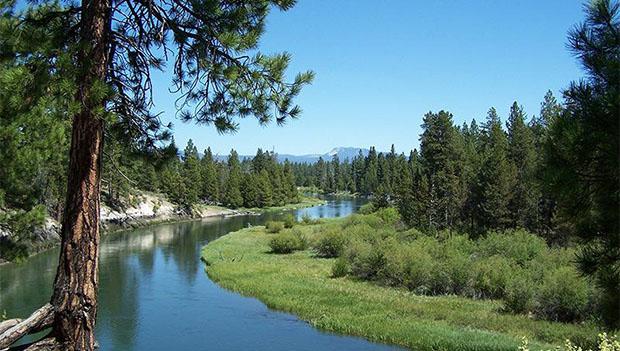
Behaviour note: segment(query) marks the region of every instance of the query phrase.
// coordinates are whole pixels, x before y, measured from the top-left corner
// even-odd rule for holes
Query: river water
[[[212,218],[203,220],[162,225],[104,235],[101,244],[99,307],[96,336],[102,350],[309,350],[389,350],[390,346],[372,343],[360,338],[343,336],[320,331],[290,314],[270,310],[262,302],[223,289],[209,279],[200,260],[200,250],[207,243],[227,233],[241,229],[249,224],[256,225],[284,216],[283,212],[227,218]],[[34,256],[24,263],[0,266],[0,316],[4,311],[8,317],[25,317],[49,300],[58,257],[58,248]],[[347,200],[330,199],[326,205],[292,211],[299,219],[304,214],[317,218],[345,216],[354,212],[361,206],[362,200]]]

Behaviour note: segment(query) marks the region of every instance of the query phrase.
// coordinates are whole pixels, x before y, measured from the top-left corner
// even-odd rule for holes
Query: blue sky
[[[461,0],[424,1],[420,0],[299,0],[297,6],[288,12],[273,11],[268,18],[267,31],[261,41],[261,50],[267,54],[286,50],[293,55],[290,74],[310,69],[316,73],[315,82],[303,90],[297,101],[304,111],[300,119],[290,121],[284,128],[273,125],[262,127],[250,118],[241,121],[240,131],[232,135],[220,135],[211,127],[185,124],[175,119],[174,96],[168,93],[169,81],[166,75],[159,75],[155,85],[155,111],[164,111],[164,119],[173,121],[176,143],[182,148],[190,137],[201,151],[210,145],[215,153],[226,154],[233,147],[242,154],[253,154],[257,147],[289,154],[323,153],[337,146],[367,147],[373,144],[379,150],[388,150],[393,142],[400,153],[419,146],[422,118],[426,112],[444,109],[452,112],[457,124],[473,119],[483,120],[489,107],[495,106],[504,121],[513,100],[523,105],[529,117],[538,113],[541,99],[549,88],[558,97],[569,82],[583,76],[579,64],[566,48],[566,34],[571,27],[583,19],[582,2],[574,0]]]

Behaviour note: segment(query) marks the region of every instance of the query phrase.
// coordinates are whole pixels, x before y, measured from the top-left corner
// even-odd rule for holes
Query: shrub
[[[445,250],[445,258],[438,261],[442,263],[438,268],[439,273],[444,272],[448,275],[448,283],[442,292],[468,295],[472,295],[472,283],[473,279],[472,262],[469,256],[463,252],[455,249],[448,246],[444,246]]]
[[[309,246],[309,241],[307,236],[300,230],[296,228],[295,228],[291,231],[293,235],[295,235],[299,240],[299,250],[304,250],[308,248]]]
[[[297,224],[297,220],[296,219],[292,214],[288,214],[284,219],[284,227],[289,229],[294,227],[295,224]]]
[[[413,259],[411,252],[412,251],[406,244],[398,244],[393,238],[391,241],[383,245],[384,266],[379,270],[379,279],[386,284],[394,286],[404,286],[405,284],[406,273],[408,266]]]
[[[368,203],[363,205],[359,208],[358,213],[363,215],[367,215],[372,213],[375,212],[375,208],[373,204],[372,203]]]
[[[304,213],[301,218],[302,223],[306,225],[310,225],[319,223],[319,220],[315,219],[312,218],[308,213]]]
[[[382,228],[376,229],[367,224],[363,223],[356,224],[347,226],[340,229],[344,237],[351,239],[357,239],[370,242],[371,243],[379,244],[383,239],[390,237],[395,236],[395,230],[388,228]]]
[[[374,213],[378,217],[387,225],[393,226],[400,222],[401,218],[400,214],[399,213],[396,208],[392,207],[386,207],[388,208],[383,208]]]
[[[524,271],[514,273],[507,283],[504,299],[505,310],[514,313],[528,313],[534,310],[535,304],[535,296],[536,284],[531,275]]]
[[[512,273],[513,268],[508,260],[501,256],[496,255],[486,258],[482,258],[474,264],[474,282],[473,287],[475,290],[476,296],[486,298],[502,298],[505,293],[505,288],[509,277]]]
[[[385,259],[382,250],[378,250],[368,243],[361,241],[356,241],[356,244],[352,245],[347,256],[350,263],[351,271],[352,274],[357,277],[366,280],[373,280],[377,278],[378,274],[385,264]]]
[[[344,257],[340,257],[335,260],[333,267],[332,265],[332,277],[336,278],[346,276],[349,272],[349,264],[345,258]]]
[[[294,251],[303,249],[303,244],[299,237],[293,233],[288,231],[280,232],[269,241],[269,245],[273,253],[281,254],[285,254],[290,253]]]
[[[410,228],[409,230],[403,231],[398,232],[396,235],[399,240],[403,242],[412,242],[425,235],[417,229],[415,228]]]
[[[536,300],[536,314],[541,317],[557,321],[571,322],[581,320],[585,315],[588,303],[589,295],[589,290],[586,281],[581,277],[573,267],[565,266],[554,270],[548,273],[544,279]]]
[[[428,253],[419,249],[412,248],[411,255],[412,259],[407,264],[406,270],[405,285],[408,289],[418,294],[429,294],[432,290],[433,275],[435,270],[435,261]]]
[[[381,218],[380,218],[374,214],[366,215],[352,214],[354,215],[349,216],[343,224],[343,229],[354,225],[365,224],[369,226],[374,229],[379,229],[384,227],[384,223]]]
[[[278,233],[284,229],[284,224],[283,222],[275,221],[267,221],[265,226],[268,233]]]
[[[484,238],[479,241],[479,249],[481,254],[486,257],[490,257],[494,255],[500,255],[515,261],[518,264],[522,266],[531,260],[548,250],[548,247],[543,239],[524,230],[511,230],[500,233],[498,232],[491,232]]]
[[[336,257],[340,256],[347,242],[347,238],[344,236],[342,232],[336,229],[331,229],[333,230],[328,230],[320,236],[314,247],[315,251],[316,251],[318,256],[327,258]]]

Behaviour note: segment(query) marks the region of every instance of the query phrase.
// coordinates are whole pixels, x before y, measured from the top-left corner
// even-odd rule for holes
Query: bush
[[[379,270],[379,279],[386,284],[394,286],[404,286],[406,282],[407,270],[410,264],[414,259],[411,248],[403,244],[398,244],[393,238],[392,241],[385,244],[382,249],[385,262],[384,266]]]
[[[397,224],[397,223],[401,221],[401,217],[399,213],[396,208],[392,207],[386,207],[388,208],[383,208],[374,213],[376,214],[375,215],[381,219],[385,224],[386,225],[393,226]]]
[[[491,298],[504,298],[506,285],[509,277],[512,274],[513,268],[508,260],[501,256],[496,255],[488,258],[481,259],[474,264],[474,282],[473,287],[475,290],[476,297]]]
[[[297,220],[296,219],[292,214],[288,214],[284,219],[284,228],[292,228],[297,224]]]
[[[346,276],[349,272],[349,265],[347,261],[344,257],[340,257],[335,260],[333,267],[332,265],[332,277],[336,278]]]
[[[319,220],[315,219],[312,218],[309,214],[305,213],[302,216],[301,220],[303,224],[308,225],[316,224],[319,223]]]
[[[548,248],[544,240],[541,238],[524,230],[512,230],[500,233],[496,232],[491,232],[484,238],[480,240],[478,244],[480,252],[483,256],[488,257],[499,255],[515,261],[519,265],[524,266],[527,262],[544,253]]]
[[[344,248],[347,243],[347,239],[342,232],[336,229],[332,229],[327,231],[320,236],[314,247],[315,250],[318,256],[327,258],[336,257],[340,256]]]
[[[464,252],[446,247],[445,258],[439,261],[441,263],[438,270],[440,272],[446,272],[448,276],[448,285],[444,288],[443,293],[451,293],[471,296],[473,293],[472,283],[473,279],[472,264],[470,257],[466,254]]]
[[[284,224],[283,222],[275,221],[267,221],[265,226],[268,233],[278,233],[284,229]]]
[[[562,267],[548,273],[544,279],[536,300],[536,308],[535,313],[539,316],[548,319],[557,321],[570,322],[582,320],[586,313],[588,304],[589,294],[588,286],[585,280],[581,278],[575,268],[567,266],[568,267]]]
[[[356,240],[355,242],[350,245],[347,251],[346,257],[350,265],[352,274],[357,277],[366,280],[373,280],[377,278],[379,271],[385,266],[385,259],[382,250],[378,250],[373,247],[373,245],[363,241]]]
[[[531,275],[523,271],[519,272],[515,272],[512,277],[508,280],[504,298],[505,310],[514,313],[528,313],[533,311],[535,306],[535,296],[536,284]]]
[[[405,242],[413,242],[424,235],[422,232],[415,228],[410,228],[409,230],[397,232],[396,236],[400,241]]]
[[[435,261],[428,253],[419,249],[412,248],[410,253],[412,258],[407,264],[406,270],[405,285],[409,290],[414,292],[417,294],[430,294],[432,290],[433,275],[435,272]]]
[[[374,214],[366,215],[353,214],[347,218],[343,224],[343,228],[347,228],[347,227],[356,225],[365,224],[369,226],[374,229],[380,229],[384,227],[384,223],[383,220]]]
[[[293,235],[295,235],[299,240],[299,250],[304,250],[308,248],[309,246],[309,241],[307,236],[300,230],[296,228],[295,228],[291,231]]]
[[[359,208],[358,213],[363,215],[367,215],[372,213],[375,212],[375,208],[373,204],[372,203],[368,203],[363,205]]]
[[[280,233],[275,236],[269,241],[269,245],[273,253],[280,254],[287,254],[292,252],[296,250],[302,250],[304,245],[299,235],[297,235],[289,231],[285,231]]]

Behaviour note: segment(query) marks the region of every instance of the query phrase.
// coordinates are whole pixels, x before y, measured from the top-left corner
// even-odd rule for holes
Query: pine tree
[[[507,123],[509,147],[508,148],[508,156],[515,172],[514,177],[514,188],[513,186],[509,207],[513,227],[527,228],[531,230],[535,229],[537,221],[537,201],[539,197],[538,185],[535,181],[536,161],[535,143],[533,134],[525,121],[525,115],[522,108],[515,101],[510,110],[510,114]]]
[[[243,175],[243,180],[241,186],[241,191],[243,199],[243,206],[247,208],[251,208],[260,207],[260,198],[258,186],[257,176],[253,173],[247,173]]]
[[[257,179],[258,197],[258,207],[268,207],[274,205],[273,196],[273,190],[272,185],[268,171],[264,168],[258,175]]]
[[[200,194],[200,189],[202,185],[202,173],[200,167],[200,163],[197,149],[192,140],[189,139],[183,154],[183,169],[182,173],[184,194],[184,204],[189,207],[197,202]]]
[[[227,164],[228,166],[228,175],[226,179],[225,185],[225,189],[223,201],[225,205],[231,208],[237,208],[243,206],[243,198],[241,192],[241,181],[242,175],[238,156],[237,152],[233,149],[230,153]]]
[[[374,146],[371,146],[368,155],[365,159],[364,169],[362,181],[362,190],[361,190],[364,195],[370,195],[375,192],[379,184],[378,165],[378,156]]]
[[[169,160],[165,165],[161,173],[160,179],[162,190],[168,197],[171,201],[177,204],[184,205],[185,203],[184,184],[184,180],[181,174],[182,165],[177,155],[177,149],[173,139],[167,149],[174,152],[174,157]]]
[[[464,194],[462,209],[462,216],[464,224],[469,227],[470,232],[477,232],[475,217],[476,209],[478,205],[476,197],[477,176],[481,166],[482,158],[481,136],[477,123],[474,118],[468,127],[465,122],[461,129],[463,148],[463,172],[461,178]]]
[[[345,186],[344,187],[344,182],[343,175],[340,168],[340,161],[338,157],[338,154],[334,154],[332,158],[331,165],[332,172],[333,174],[333,192],[344,190]]]
[[[215,203],[217,203],[219,199],[219,186],[217,166],[216,166],[210,146],[204,151],[204,155],[201,160],[202,182],[201,197]]]
[[[566,219],[574,225],[577,233],[585,244],[579,256],[579,262],[582,272],[593,277],[603,293],[601,304],[605,321],[611,329],[620,328],[620,218],[620,34],[620,4],[607,0],[594,0],[586,6],[587,16],[585,22],[575,27],[569,34],[569,45],[586,70],[587,76],[584,80],[572,83],[564,93],[566,109],[552,124],[547,147],[547,183],[555,196]]]
[[[508,160],[508,140],[495,109],[491,108],[488,113],[482,136],[483,144],[483,161],[478,173],[475,195],[477,206],[475,218],[479,230],[484,231],[491,229],[499,229],[508,227],[510,223],[510,216],[508,208],[511,190],[513,185],[512,170]]]
[[[361,150],[360,150],[357,156],[353,159],[352,166],[352,174],[354,186],[354,191],[352,192],[359,193],[364,193],[365,189],[364,188],[365,158],[363,154]]]
[[[282,175],[280,167],[277,167],[277,165],[273,165],[275,166],[269,174],[269,178],[271,187],[271,205],[280,206],[284,205],[286,202],[286,197],[282,181]]]
[[[450,228],[458,218],[460,197],[459,184],[459,172],[458,165],[460,161],[460,153],[457,147],[457,134],[452,121],[452,115],[444,110],[437,113],[428,112],[424,117],[422,126],[424,130],[420,138],[421,146],[421,156],[424,170],[429,186],[429,200],[428,209],[429,227],[439,229]]]
[[[544,186],[545,182],[544,175],[548,168],[544,147],[548,140],[550,128],[561,116],[563,109],[550,90],[545,95],[542,103],[539,117],[532,120],[531,127],[534,135],[537,153],[537,162],[536,177],[539,185],[538,214],[538,220],[537,227],[535,231],[540,234],[551,244],[567,244],[569,230],[561,230],[559,227],[560,218],[558,217],[557,204],[554,196],[548,187]]]
[[[296,185],[295,175],[293,171],[292,167],[289,161],[285,159],[283,170],[283,187],[285,191],[287,202],[292,203],[299,202],[299,196],[298,191]]]

